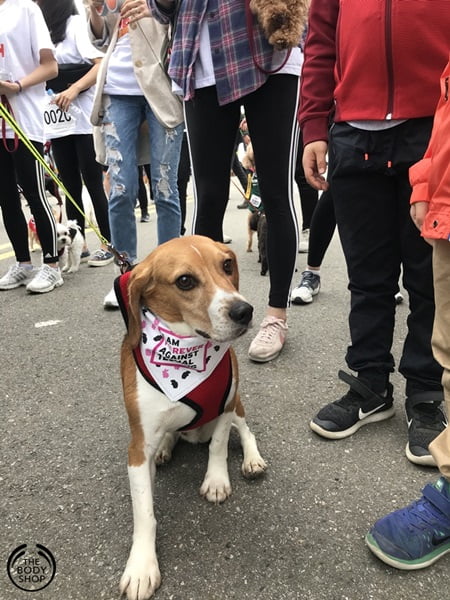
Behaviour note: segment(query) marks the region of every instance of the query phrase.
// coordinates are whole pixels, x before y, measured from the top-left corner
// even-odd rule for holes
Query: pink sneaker
[[[273,316],[266,316],[262,322],[258,333],[251,343],[248,354],[251,360],[258,362],[267,362],[277,357],[280,353],[284,345],[287,333],[288,327],[285,320],[277,318]]]

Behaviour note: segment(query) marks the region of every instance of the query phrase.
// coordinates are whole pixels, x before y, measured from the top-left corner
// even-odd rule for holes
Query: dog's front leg
[[[231,426],[233,417],[233,413],[229,412],[221,415],[217,420],[212,436],[209,447],[209,453],[208,466],[206,474],[199,493],[209,501],[217,504],[226,500],[231,494],[231,487],[228,472],[227,460],[228,454],[228,444]]]
[[[144,461],[140,465],[129,464],[128,469],[131,496],[132,500],[134,526],[132,546],[125,570],[122,576],[120,584],[120,590],[122,594],[126,593],[128,600],[146,600],[151,597],[161,583],[161,578],[156,553],[155,543],[156,537],[156,520],[154,515],[152,491],[156,467],[154,457],[150,457],[146,448]]]
[[[69,268],[67,254],[67,249],[65,249],[63,253],[59,256],[59,265],[62,273],[63,272],[67,272],[68,268]]]
[[[243,476],[249,478],[254,478],[264,473],[267,467],[266,463],[260,454],[257,445],[255,435],[251,432],[244,417],[234,413],[233,424],[238,430],[244,455],[241,469]]]
[[[78,248],[74,248],[76,249],[69,249],[69,257],[67,273],[74,273],[78,271],[80,266],[81,258],[81,254],[78,250]]]

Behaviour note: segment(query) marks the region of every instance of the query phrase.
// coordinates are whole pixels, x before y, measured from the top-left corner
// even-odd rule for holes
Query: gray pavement
[[[311,432],[307,422],[322,405],[339,397],[347,388],[336,379],[348,344],[347,316],[349,303],[345,267],[338,239],[334,238],[322,269],[322,290],[313,305],[289,308],[289,339],[281,356],[270,364],[253,364],[246,358],[252,331],[234,345],[240,361],[242,395],[250,424],[269,467],[264,479],[246,482],[240,475],[241,452],[236,435],[230,439],[229,468],[234,495],[222,506],[212,506],[197,494],[206,467],[207,447],[179,444],[170,464],[158,470],[155,497],[158,524],[157,545],[163,583],[154,600],[404,600],[417,597],[443,600],[450,559],[445,558],[427,571],[403,574],[380,563],[365,547],[363,536],[375,519],[415,498],[424,484],[436,478],[436,470],[416,468],[405,459],[406,427],[403,409],[403,382],[397,374],[393,375],[397,412],[390,421],[365,427],[351,438],[328,443]],[[104,312],[101,303],[113,280],[113,265],[96,270],[83,264],[79,273],[65,277],[65,286],[49,294],[29,296],[23,288],[0,293],[2,324],[1,363],[0,544],[0,600],[28,600],[31,593],[17,589],[5,574],[8,556],[18,545],[41,543],[54,554],[58,572],[46,589],[32,593],[33,600],[94,600],[119,598],[118,583],[129,552],[132,529],[131,504],[126,470],[128,426],[122,400],[119,370],[119,349],[125,326],[118,312]],[[256,253],[245,253],[247,212],[236,208],[241,198],[233,185],[224,227],[239,258],[242,292],[255,307],[255,328],[264,315],[269,277],[260,277]],[[141,257],[155,245],[155,213],[150,224],[138,224]],[[394,355],[399,356],[408,311],[407,302],[397,308],[399,324],[394,343]],[[0,232],[0,272],[4,272],[13,261],[2,225]],[[91,251],[97,248],[94,233],[87,234]],[[306,255],[298,255],[298,275],[305,265]]]

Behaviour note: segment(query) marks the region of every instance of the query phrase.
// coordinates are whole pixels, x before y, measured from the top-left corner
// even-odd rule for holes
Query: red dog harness
[[[177,400],[190,407],[197,413],[186,426],[180,427],[178,431],[185,431],[199,427],[213,420],[223,413],[226,401],[229,395],[232,383],[231,354],[229,348],[208,378],[184,396]],[[129,278],[131,270],[115,279],[114,286],[118,301],[125,323],[128,329],[128,311],[129,303],[128,290]],[[147,382],[160,392],[164,393],[149,371],[142,354],[141,345],[138,345],[133,351],[135,362],[140,372]]]

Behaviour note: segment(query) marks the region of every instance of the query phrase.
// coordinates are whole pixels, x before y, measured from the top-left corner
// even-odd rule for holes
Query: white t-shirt
[[[128,29],[128,19],[122,19],[119,28],[118,39],[109,60],[108,65],[106,80],[103,93],[115,95],[135,95],[142,96],[143,92],[139,85],[134,72],[132,55]]]
[[[71,64],[86,63],[93,64],[93,59],[103,57],[103,53],[92,44],[89,38],[86,22],[84,15],[73,15],[68,18],[66,29],[66,36],[64,40],[56,45],[56,57],[58,64]],[[74,127],[70,134],[92,134],[93,129],[90,120],[95,91],[95,85],[83,92],[70,104],[81,109],[77,113]],[[49,139],[61,137],[68,134],[60,133],[53,133],[48,135]]]
[[[11,81],[19,80],[36,69],[40,63],[40,51],[44,49],[54,49],[47,27],[40,8],[31,0],[5,0],[0,6],[0,69],[11,75]],[[25,90],[21,93],[10,96],[9,100],[16,120],[24,132],[32,141],[44,142],[42,105],[45,99],[45,83],[40,83]],[[15,135],[7,125],[6,132],[6,137],[11,138]]]

